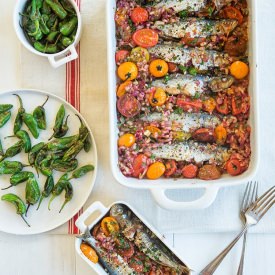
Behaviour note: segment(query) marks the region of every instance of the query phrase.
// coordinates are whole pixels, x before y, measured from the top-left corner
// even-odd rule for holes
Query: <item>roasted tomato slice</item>
[[[167,160],[169,161],[165,162],[165,165],[166,169],[164,174],[166,177],[170,177],[171,176],[175,173],[177,169],[177,165],[175,160]]]
[[[242,171],[240,163],[237,159],[230,159],[232,160],[228,160],[226,164],[226,169],[229,175],[234,176],[239,175]]]
[[[233,56],[239,56],[244,55],[247,49],[247,41],[245,38],[232,36],[230,37],[229,37],[225,44],[224,50],[230,55]]]
[[[105,235],[108,236],[111,234],[117,233],[119,230],[119,225],[117,221],[114,217],[105,217],[101,222],[101,228]]]
[[[147,162],[148,158],[147,156],[143,154],[140,154],[136,156],[133,162],[133,172],[132,176],[137,178],[143,175],[146,171],[148,167]]]
[[[197,166],[193,164],[189,164],[189,165],[184,166],[182,170],[182,174],[185,178],[189,178],[189,179],[197,177],[196,176],[198,171],[198,167]]]
[[[118,236],[115,240],[116,246],[118,249],[119,254],[123,256],[124,257],[131,258],[134,254],[135,253],[134,246],[131,242],[124,238],[125,237]]]
[[[127,93],[126,93],[118,99],[117,104],[118,111],[124,116],[129,118],[133,117],[138,114],[139,114],[141,106],[140,105],[139,101],[133,96]]]
[[[184,44],[192,47],[193,45],[193,47],[201,45],[201,43],[205,42],[206,40],[206,38],[200,37],[194,37],[186,36],[182,38],[181,41]]]
[[[117,64],[119,64],[125,61],[125,60],[130,54],[130,52],[126,50],[118,50],[115,55],[115,60]]]
[[[178,98],[177,101],[177,105],[183,109],[184,111],[189,112],[193,111],[194,112],[199,112],[202,108],[202,101],[198,99],[192,101],[184,98]]]
[[[168,69],[169,73],[175,73],[179,71],[179,69],[177,65],[177,64],[171,62],[167,62],[168,66]]]
[[[223,102],[222,104],[217,104],[216,106],[216,110],[220,113],[225,115],[229,113],[228,99],[226,97],[225,99],[224,97]]]
[[[134,23],[139,24],[147,21],[149,16],[147,10],[143,8],[139,7],[137,7],[133,9],[131,13],[131,19]]]
[[[222,12],[223,12],[226,18],[234,19],[238,20],[238,22],[240,25],[243,21],[243,16],[241,12],[236,8],[231,6],[228,6],[224,8]]]
[[[136,272],[140,274],[143,273],[144,267],[143,263],[138,257],[134,257],[132,258],[131,258],[129,262],[129,266],[135,270]]]
[[[232,97],[232,114],[235,115],[240,115],[238,114],[242,113],[242,98],[240,97],[234,96],[236,97]]]
[[[219,169],[218,169],[216,165],[212,165],[208,164],[203,166],[199,169],[198,178],[199,178],[203,180],[212,180],[219,179],[221,177],[221,173]]]
[[[215,138],[214,131],[212,129],[204,128],[200,128],[192,133],[193,140],[194,139],[198,141],[211,143],[215,142]]]
[[[155,46],[158,42],[159,37],[157,32],[151,29],[142,29],[135,31],[135,32],[132,37],[133,41],[139,46],[145,48],[151,47]]]

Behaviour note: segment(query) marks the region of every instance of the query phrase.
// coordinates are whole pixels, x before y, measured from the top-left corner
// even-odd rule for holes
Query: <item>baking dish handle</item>
[[[78,228],[80,231],[80,232],[84,233],[87,227],[87,226],[85,223],[85,222],[89,217],[91,214],[97,211],[98,211],[102,214],[105,214],[108,210],[101,202],[97,201],[96,201],[86,209],[80,217],[76,220],[75,224]]]
[[[180,210],[199,209],[203,209],[209,207],[214,201],[217,195],[219,188],[217,187],[212,186],[208,186],[205,190],[204,194],[198,199],[193,201],[183,202],[174,201],[167,197],[166,193],[167,189],[155,189],[151,190],[152,195],[157,203],[163,208],[171,210]]]
[[[56,68],[78,58],[78,54],[74,45],[70,45],[66,50],[66,51],[59,55],[60,54],[54,54],[48,57],[48,59],[52,67]],[[57,57],[62,56],[59,58]],[[65,55],[67,56],[64,56]]]

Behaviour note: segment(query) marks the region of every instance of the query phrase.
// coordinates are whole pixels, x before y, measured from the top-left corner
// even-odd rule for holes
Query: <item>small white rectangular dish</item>
[[[228,175],[223,175],[220,179],[212,181],[205,181],[198,179],[178,179],[180,180],[162,178],[155,181],[144,179],[129,178],[124,176],[121,172],[118,166],[117,140],[118,136],[116,100],[116,70],[115,55],[116,49],[115,22],[114,18],[116,6],[116,0],[108,0],[106,9],[107,27],[108,53],[109,111],[110,135],[110,157],[112,172],[116,180],[121,184],[130,188],[146,189],[150,189],[153,196],[157,203],[162,207],[168,209],[180,210],[185,209],[196,209],[205,208],[211,205],[215,199],[219,189],[224,187],[233,186],[245,183],[254,177],[258,166],[259,158],[259,151],[258,116],[257,73],[257,60],[256,37],[256,0],[248,0],[250,14],[249,31],[249,52],[250,74],[250,85],[249,90],[251,106],[249,123],[252,129],[251,136],[251,149],[252,151],[249,169],[241,175],[233,177]],[[200,199],[189,202],[180,202],[171,200],[166,196],[165,191],[169,189],[198,189],[198,188],[206,190]]]

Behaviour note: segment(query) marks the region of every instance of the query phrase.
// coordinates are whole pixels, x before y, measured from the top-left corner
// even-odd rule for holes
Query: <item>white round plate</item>
[[[36,90],[22,89],[0,93],[0,104],[13,104],[11,119],[8,122],[4,127],[0,128],[0,136],[4,151],[19,140],[16,138],[11,138],[3,139],[7,136],[13,135],[13,125],[19,106],[18,98],[12,94],[18,94],[22,98],[24,107],[27,113],[32,113],[37,105],[42,105],[48,95],[49,99],[45,105],[47,124],[47,129],[40,131],[39,139],[34,139],[25,125],[21,128],[28,131],[32,141],[32,146],[41,141],[47,141],[52,133],[56,114],[61,104],[64,104],[66,111],[66,115],[70,115],[68,120],[69,130],[66,136],[77,134],[80,124],[78,119],[75,114],[79,115],[89,130],[91,135],[92,145],[91,150],[87,153],[83,150],[78,154],[77,158],[79,163],[78,167],[88,164],[94,164],[95,170],[78,179],[71,180],[74,190],[74,194],[72,200],[66,205],[61,213],[59,213],[60,208],[64,200],[64,192],[53,200],[50,212],[48,208],[49,197],[44,199],[38,211],[36,209],[38,205],[30,206],[26,219],[31,226],[29,228],[18,214],[17,216],[15,207],[10,203],[0,200],[0,231],[16,234],[20,234],[24,235],[42,233],[53,229],[63,224],[75,215],[81,208],[89,197],[95,182],[97,169],[97,154],[95,141],[91,131],[87,123],[77,110],[64,100],[52,94],[45,92]],[[26,183],[21,183],[17,186],[6,190],[0,190],[0,197],[5,194],[10,193],[16,194],[25,201],[25,187]],[[42,193],[46,177],[40,174],[38,179],[35,170],[31,167],[25,167],[24,170],[34,172],[39,184]],[[15,157],[6,160],[17,160],[28,165],[28,155],[23,151]],[[9,185],[9,180],[11,175],[0,175],[0,189]],[[55,183],[63,173],[54,171],[53,175]]]

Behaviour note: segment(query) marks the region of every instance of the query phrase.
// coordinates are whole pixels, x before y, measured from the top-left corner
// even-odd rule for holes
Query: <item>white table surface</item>
[[[0,233],[0,275],[31,275],[35,274],[44,275],[79,275],[94,274],[85,262],[75,253],[74,244],[74,237],[66,235],[49,235],[45,234],[32,236],[16,236],[3,233]],[[233,233],[193,234],[170,234],[165,236],[188,264],[188,265],[196,270],[200,270],[230,242],[237,232]],[[1,36],[0,67],[0,90],[5,90],[18,87],[17,82],[18,73],[17,69],[20,65],[17,57],[20,46],[13,32],[11,15],[15,1],[8,1],[0,0],[0,32]],[[275,245],[275,235],[269,234],[251,234],[248,238],[248,248],[246,256],[245,269],[245,274],[250,275],[275,275],[274,249]],[[265,44],[274,41],[274,33],[275,21],[274,16],[275,10],[275,6],[272,0],[265,0],[260,6],[258,12],[259,18],[261,22],[261,30],[258,35],[260,45],[262,50]],[[239,243],[225,260],[216,273],[218,275],[229,275],[236,274],[241,250],[241,243]],[[275,67],[269,63],[269,57],[274,53],[270,52],[260,51],[260,58],[264,58],[269,66],[263,68],[264,72],[271,77],[275,75]]]

